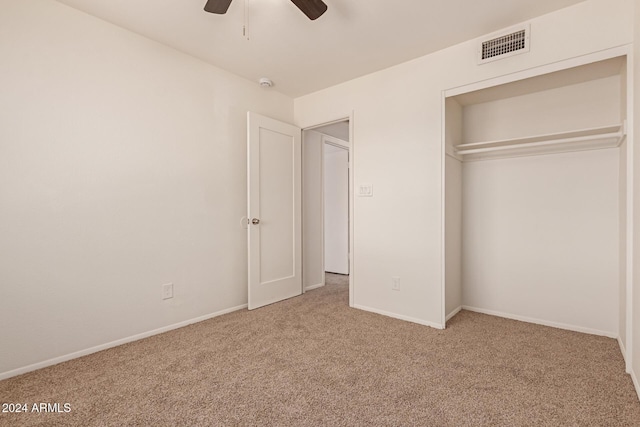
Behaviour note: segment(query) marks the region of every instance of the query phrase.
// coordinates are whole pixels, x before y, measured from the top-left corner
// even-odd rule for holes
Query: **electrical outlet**
[[[173,283],[162,284],[162,299],[164,300],[173,298]]]
[[[400,291],[400,277],[396,276],[393,276],[392,279],[392,290],[396,291]]]

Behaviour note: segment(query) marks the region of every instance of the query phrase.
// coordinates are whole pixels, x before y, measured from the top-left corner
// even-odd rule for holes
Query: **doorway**
[[[352,205],[352,145],[349,118],[305,128],[302,133],[302,189],[303,269],[303,292],[323,286],[328,282],[327,277],[334,278],[336,273],[341,277],[341,281],[349,280],[349,301],[351,306],[353,301],[352,270]]]

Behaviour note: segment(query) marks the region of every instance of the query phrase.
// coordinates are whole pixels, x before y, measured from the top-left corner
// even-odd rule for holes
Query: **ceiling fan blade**
[[[208,0],[204,8],[205,11],[208,12],[218,14],[225,14],[230,6],[232,0]]]
[[[314,20],[320,17],[328,8],[326,4],[321,0],[291,0],[309,19]]]

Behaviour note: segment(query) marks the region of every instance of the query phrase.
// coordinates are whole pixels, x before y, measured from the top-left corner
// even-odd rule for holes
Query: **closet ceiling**
[[[265,75],[275,82],[274,89],[293,97],[304,95],[453,45],[580,2],[585,0],[405,0],[398,2],[383,0],[325,0],[329,11],[312,23],[288,0],[235,0],[225,16],[203,12],[205,0],[57,0],[62,3],[187,53],[226,70],[254,81]],[[246,3],[248,7],[249,41],[243,35]]]

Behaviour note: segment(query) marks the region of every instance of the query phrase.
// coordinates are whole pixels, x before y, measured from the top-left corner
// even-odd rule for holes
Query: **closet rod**
[[[594,135],[590,135],[578,137],[564,138],[559,139],[535,142],[506,145],[501,146],[472,149],[456,149],[456,154],[461,155],[496,151],[507,150],[511,150],[521,148],[544,146],[561,144],[566,143],[571,143],[604,139],[614,138],[618,139],[616,146],[621,142],[625,134],[621,131],[618,132]]]

